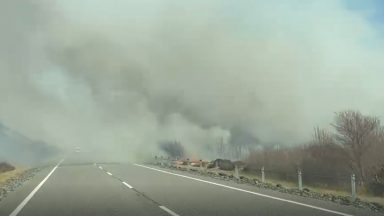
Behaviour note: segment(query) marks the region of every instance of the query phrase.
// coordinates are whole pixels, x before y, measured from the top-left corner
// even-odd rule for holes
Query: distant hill
[[[60,150],[56,147],[48,144],[44,142],[32,140],[25,136],[7,127],[0,122],[0,162],[5,161],[12,163],[29,165],[38,164],[48,161],[51,158],[59,154]]]

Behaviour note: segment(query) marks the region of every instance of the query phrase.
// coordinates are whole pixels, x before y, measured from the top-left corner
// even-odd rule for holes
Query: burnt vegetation
[[[4,162],[0,162],[0,173],[2,173],[10,171],[15,170],[15,167],[8,163]]]
[[[185,150],[183,146],[180,142],[174,141],[163,141],[165,142],[160,142],[159,145],[160,149],[170,157],[173,158],[183,158],[185,155]]]

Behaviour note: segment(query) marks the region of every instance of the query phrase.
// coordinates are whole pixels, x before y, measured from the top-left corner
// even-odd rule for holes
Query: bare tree
[[[368,151],[365,155],[363,161],[366,168],[365,170],[366,176],[371,178],[370,179],[366,179],[377,183],[381,183],[380,182],[384,184],[384,159],[383,155],[384,149],[384,129],[382,126],[375,134],[371,139],[372,145]]]
[[[372,139],[377,133],[380,128],[380,122],[377,117],[365,116],[357,111],[345,111],[336,113],[335,122],[332,126],[337,130],[336,138],[348,153],[351,163],[353,167],[357,172],[363,184],[366,177],[363,162],[363,157],[372,144]]]
[[[337,144],[335,138],[334,134],[324,129],[318,128],[320,127],[315,127],[314,132],[313,139],[311,145],[310,145],[306,147],[306,151],[310,153],[310,155],[316,159],[324,160],[329,160],[330,157],[333,157],[338,158],[339,162],[348,162],[347,158],[345,156],[345,152],[342,147],[342,146]]]
[[[324,145],[331,145],[335,144],[334,136],[331,133],[324,129],[318,128],[320,127],[315,127],[314,130],[313,140],[313,144]]]
[[[221,137],[217,147],[217,151],[218,155],[220,158],[224,158],[226,153],[226,149],[224,143],[224,139],[225,138]]]

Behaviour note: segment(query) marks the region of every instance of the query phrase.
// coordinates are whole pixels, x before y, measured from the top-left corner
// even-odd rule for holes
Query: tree
[[[371,146],[375,137],[380,129],[380,122],[377,117],[365,116],[357,111],[344,111],[336,113],[335,119],[335,123],[331,125],[335,128],[337,133],[336,138],[343,147],[347,152],[349,156],[351,163],[352,167],[356,170],[358,175],[361,179],[362,183],[364,183],[366,177],[364,168],[363,159],[364,154],[366,153]]]
[[[304,149],[305,152],[301,167],[306,174],[303,178],[308,183],[321,184],[339,186],[343,185],[344,181],[340,181],[340,177],[349,175],[350,171],[349,159],[342,145],[337,144],[335,138],[334,134],[325,129],[322,129],[317,126],[314,130],[313,139],[311,143]],[[323,176],[323,178],[319,178],[318,176]]]
[[[226,154],[226,148],[224,144],[224,139],[225,138],[221,137],[217,147],[217,153],[220,158],[225,158]]]
[[[326,130],[322,129],[318,127],[315,127],[314,130],[313,140],[313,144],[318,145],[331,145],[335,144],[334,138],[332,134]]]
[[[363,161],[366,168],[365,169],[365,173],[367,177],[371,177],[370,178],[366,180],[370,180],[372,182],[380,183],[384,185],[384,159],[383,155],[384,149],[384,128],[382,127],[381,127],[372,138],[372,145],[368,151],[365,155]]]

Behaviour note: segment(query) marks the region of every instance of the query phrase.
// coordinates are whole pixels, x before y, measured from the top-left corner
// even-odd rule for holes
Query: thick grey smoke
[[[190,1],[186,2],[162,0],[112,1],[91,0],[45,1],[5,1],[0,2],[0,46],[0,80],[1,92],[0,121],[30,137],[65,148],[80,146],[99,152],[108,157],[123,159],[146,156],[157,153],[159,141],[175,140],[184,144],[188,153],[193,156],[212,156],[219,142],[241,145],[295,144],[305,142],[310,136],[313,126],[324,126],[331,120],[333,112],[348,108],[381,115],[384,102],[381,97],[383,41],[379,34],[380,29],[371,23],[359,12],[350,10],[340,1]]]

